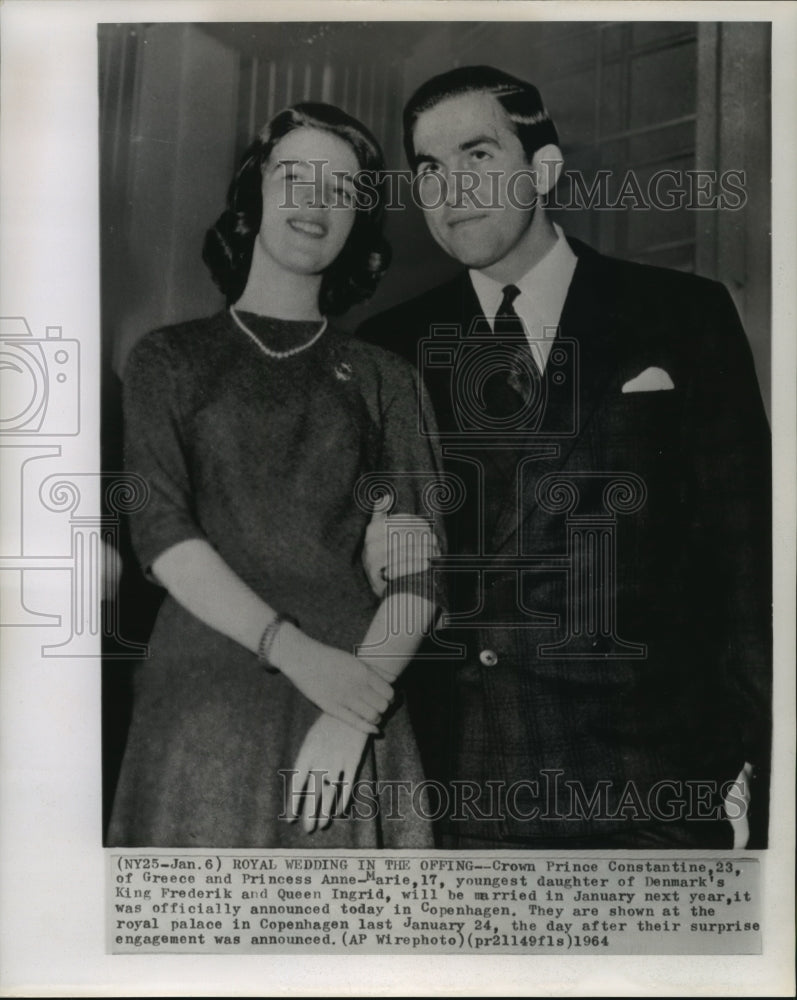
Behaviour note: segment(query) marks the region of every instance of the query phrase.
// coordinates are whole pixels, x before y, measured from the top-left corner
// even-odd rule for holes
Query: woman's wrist
[[[312,641],[292,620],[284,618],[279,623],[279,627],[270,644],[268,659],[269,665],[290,678],[293,672],[293,667],[297,660],[308,653],[308,646]]]
[[[257,646],[257,657],[261,664],[268,670],[276,673],[280,668],[275,664],[273,649],[283,628],[287,625],[292,625],[298,628],[300,623],[292,616],[279,612],[273,616],[263,630]]]
[[[371,657],[360,655],[357,656],[366,666],[383,679],[392,685],[401,673],[406,665],[407,661],[407,657]]]

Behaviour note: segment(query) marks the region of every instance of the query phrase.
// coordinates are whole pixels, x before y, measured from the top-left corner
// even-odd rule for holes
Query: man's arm
[[[765,824],[772,713],[771,442],[749,343],[729,294],[723,286],[717,285],[704,316],[706,349],[695,358],[696,385],[691,388],[688,416],[694,437],[693,470],[700,494],[694,525],[695,566],[705,559],[708,588],[705,593],[706,631],[713,640],[724,695],[716,710],[727,714],[726,729],[742,760],[754,768],[751,825]]]

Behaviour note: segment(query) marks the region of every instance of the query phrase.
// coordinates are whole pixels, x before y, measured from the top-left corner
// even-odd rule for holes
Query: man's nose
[[[446,176],[447,189],[446,194],[446,206],[460,208],[472,207],[475,198],[474,191],[478,187],[480,180],[477,174],[464,168],[451,170]]]
[[[462,187],[458,169],[446,170],[444,175],[445,193],[445,204],[449,207],[461,207],[462,203]]]

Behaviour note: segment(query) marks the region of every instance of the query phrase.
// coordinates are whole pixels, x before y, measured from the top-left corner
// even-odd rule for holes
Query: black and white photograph
[[[135,622],[149,657],[132,671],[129,727],[122,750],[125,668],[112,658],[107,668],[109,845],[133,847],[436,847],[458,849],[722,848],[766,846],[771,702],[770,444],[768,423],[770,330],[769,23],[666,22],[165,24],[99,25],[103,342],[109,365],[102,418],[110,473],[124,467],[143,494],[122,557],[122,622],[158,603],[154,627]],[[160,586],[131,593],[130,569]],[[112,408],[122,396],[122,434]]]
[[[512,3],[192,3],[12,3],[4,7],[2,348],[3,578],[3,922],[20,948],[0,979],[3,995],[257,993],[268,975],[275,995],[331,994],[682,995],[790,995],[793,916],[794,460],[794,94],[795,5]]]

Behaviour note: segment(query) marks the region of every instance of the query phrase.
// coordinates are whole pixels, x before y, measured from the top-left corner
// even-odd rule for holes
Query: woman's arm
[[[356,649],[357,656],[392,684],[400,675],[414,656],[424,636],[428,635],[438,610],[431,598],[412,591],[389,592],[381,603],[362,642]]]
[[[433,623],[441,588],[429,560],[444,549],[441,519],[429,507],[442,482],[442,466],[437,443],[435,418],[425,389],[409,365],[385,354],[380,362],[386,366],[383,382],[391,391],[380,412],[383,433],[382,472],[374,472],[376,489],[385,488],[392,497],[392,508],[399,514],[389,540],[385,521],[377,516],[371,523],[371,534],[383,534],[386,558],[382,564],[394,569],[396,578],[389,580],[386,593],[357,651],[357,656],[387,680],[394,681],[409,663]],[[367,741],[365,736],[324,715],[310,729],[296,763],[289,789],[288,816],[294,820],[301,817],[306,831],[327,827],[333,816],[342,814],[348,803]],[[413,515],[408,529],[404,514]],[[373,541],[366,532],[366,548]],[[373,584],[366,557],[366,573]],[[419,402],[423,422],[418,421]]]
[[[205,624],[237,642],[253,653],[257,653],[263,632],[277,613],[241,580],[206,540],[195,538],[174,544],[152,562],[152,573],[178,602]],[[316,641],[288,622],[282,622],[271,648],[270,660],[304,695],[324,712],[365,734],[378,732],[376,724],[391,701],[393,693],[389,683],[356,657]]]
[[[391,358],[388,381],[392,391],[382,410],[384,483],[392,496],[392,514],[386,517],[384,511],[373,515],[366,531],[363,560],[370,581],[376,575],[388,577],[383,599],[362,642],[356,651],[358,656],[391,681],[395,680],[409,663],[424,636],[429,633],[438,607],[445,602],[440,571],[434,569],[434,560],[446,549],[441,507],[449,492],[442,463],[434,411],[423,383],[412,367],[396,358]],[[376,550],[381,550],[378,558],[372,558]]]
[[[432,534],[432,546],[430,551],[423,543],[423,539],[429,535],[429,521],[421,516],[412,517],[403,514],[398,517],[391,517],[379,511],[374,511],[366,531],[362,555],[362,564],[372,590],[380,600],[384,595],[390,582],[403,576],[426,572],[430,567],[432,559],[441,555],[437,535]],[[390,544],[391,536],[401,538],[396,551]]]
[[[204,623],[256,654],[265,630],[274,619],[276,611],[242,581],[205,538],[196,515],[188,443],[192,432],[190,391],[197,377],[191,362],[191,345],[182,342],[186,331],[177,328],[155,332],[141,339],[131,353],[124,372],[125,454],[127,469],[139,475],[147,485],[148,504],[131,518],[133,542],[142,567],[167,588],[173,598]],[[372,732],[393,693],[387,683],[352,656],[311,639],[289,623],[282,622],[269,651],[270,659],[312,703],[366,733]]]
[[[379,732],[376,725],[392,699],[392,683],[409,663],[434,617],[434,603],[419,594],[400,591],[390,593],[380,605],[363,640],[361,659],[312,640],[289,622],[282,623],[272,648],[271,660],[323,713],[308,731],[293,770],[288,790],[287,817],[295,821],[301,814],[306,832],[327,826],[334,815],[342,814],[348,805],[369,734]],[[256,653],[262,633],[277,612],[252,591],[231,569],[207,541],[192,538],[173,546],[154,560],[151,571],[177,601],[201,621]]]
[[[305,831],[309,833],[328,826],[333,817],[344,813],[349,803],[368,739],[365,733],[325,713],[310,728],[295,763],[287,791],[286,816],[293,822],[301,817]],[[382,601],[358,651],[358,656],[391,684],[408,665],[432,623],[436,608],[431,600],[413,593],[393,592]]]

